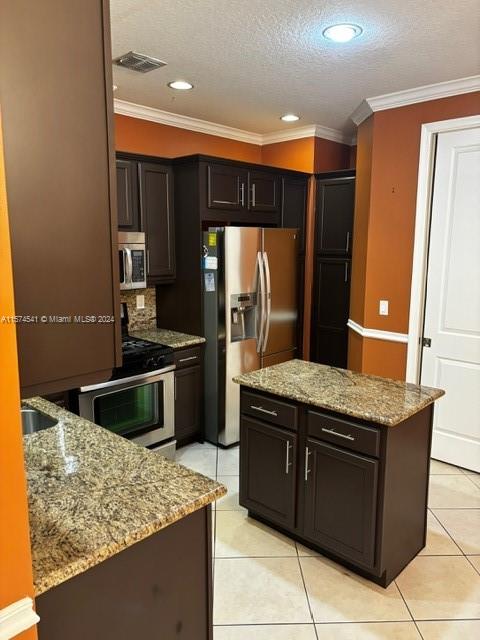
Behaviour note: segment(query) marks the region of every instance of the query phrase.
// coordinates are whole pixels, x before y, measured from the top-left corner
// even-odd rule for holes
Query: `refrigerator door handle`
[[[260,317],[259,326],[257,330],[257,353],[260,353],[263,340],[266,317],[265,292],[265,275],[263,267],[262,254],[258,251],[257,256],[258,279],[259,287],[258,293],[257,295],[258,299],[257,303],[260,309]]]
[[[263,340],[263,344],[261,350],[263,354],[266,350],[269,334],[270,329],[271,307],[271,282],[269,265],[268,256],[267,252],[263,251],[263,262],[265,271],[266,289],[266,318],[264,334]]]

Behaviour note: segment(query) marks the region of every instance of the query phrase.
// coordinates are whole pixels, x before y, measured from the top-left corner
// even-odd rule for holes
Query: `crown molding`
[[[114,99],[114,109],[115,113],[133,117],[158,123],[202,133],[231,139],[258,145],[262,145],[262,134],[254,133],[231,127],[214,123],[204,120],[172,113],[154,108],[117,99]]]
[[[427,101],[434,100],[477,91],[480,91],[480,75],[476,75],[459,79],[422,86],[410,89],[369,98],[363,101],[352,114],[351,118],[357,126],[373,113],[379,111],[396,108]]]
[[[348,145],[353,144],[350,136],[346,136],[343,132],[320,125],[312,125],[264,134],[255,133],[187,116],[180,115],[150,107],[118,99],[114,99],[114,112],[123,115],[202,133],[240,141],[261,146],[264,145],[310,137],[317,137]]]
[[[387,331],[383,330],[373,329],[363,327],[352,319],[348,319],[347,326],[356,333],[365,338],[369,338],[393,342],[408,343],[408,334]]]
[[[39,622],[40,618],[33,609],[33,602],[31,598],[26,597],[0,610],[0,640],[8,640],[15,637],[22,632],[28,629]]]

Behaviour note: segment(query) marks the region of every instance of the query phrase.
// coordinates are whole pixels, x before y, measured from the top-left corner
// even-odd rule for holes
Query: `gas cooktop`
[[[122,352],[123,362],[122,366],[115,369],[112,376],[112,380],[163,369],[174,364],[174,359],[173,355],[174,351],[171,347],[128,335],[122,336]]]

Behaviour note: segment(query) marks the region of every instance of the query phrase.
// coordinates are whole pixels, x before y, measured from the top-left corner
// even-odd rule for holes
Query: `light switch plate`
[[[388,316],[389,314],[389,301],[387,300],[380,300],[379,303],[379,314],[384,316]]]
[[[143,295],[137,295],[136,298],[136,306],[137,310],[144,309],[145,309],[145,296]]]

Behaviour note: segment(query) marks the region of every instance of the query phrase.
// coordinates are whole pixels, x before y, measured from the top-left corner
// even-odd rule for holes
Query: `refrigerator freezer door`
[[[228,446],[239,441],[239,427],[240,407],[239,398],[240,386],[232,382],[232,378],[242,373],[253,371],[260,368],[260,356],[257,352],[257,338],[251,338],[232,342],[232,316],[230,304],[233,295],[253,293],[257,293],[257,317],[260,313],[259,297],[258,293],[259,279],[257,254],[261,251],[261,229],[255,228],[227,227],[224,232],[225,313],[225,324],[226,366],[225,389],[225,429],[219,431],[218,440],[221,444]]]
[[[262,347],[262,356],[266,357],[285,352],[293,353],[296,347],[297,325],[297,243],[298,229],[263,229],[262,249],[264,254],[264,266],[266,274],[267,294],[270,298],[267,304],[267,318],[264,343]]]

